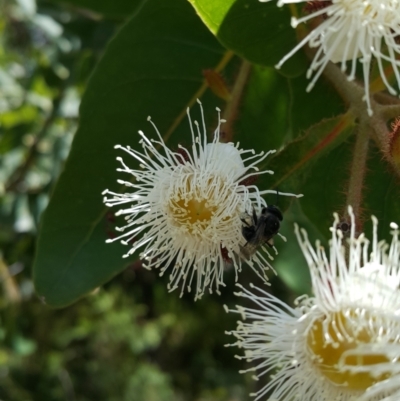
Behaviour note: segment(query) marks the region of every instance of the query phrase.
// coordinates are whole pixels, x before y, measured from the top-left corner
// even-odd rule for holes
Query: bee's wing
[[[255,246],[251,243],[248,243],[244,246],[239,245],[240,249],[240,258],[243,260],[250,260],[251,258],[257,250],[257,246]]]
[[[263,221],[259,221],[259,223],[254,233],[254,237],[243,246],[240,245],[240,257],[245,260],[250,260],[252,256],[256,253],[258,247],[264,243],[265,241],[264,234],[265,222]]]
[[[264,218],[262,220],[260,217],[255,233],[254,237],[252,241],[253,245],[257,247],[258,246],[266,242],[269,243],[267,242],[273,238],[268,238],[266,239],[264,234],[266,222]]]

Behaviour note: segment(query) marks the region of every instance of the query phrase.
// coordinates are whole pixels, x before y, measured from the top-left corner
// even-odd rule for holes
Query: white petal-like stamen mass
[[[295,400],[308,401],[398,401],[400,397],[400,247],[398,226],[392,223],[392,240],[390,245],[383,241],[378,241],[377,230],[377,219],[373,217],[373,237],[371,242],[362,234],[356,238],[354,217],[349,207],[352,222],[350,238],[346,240],[337,226],[339,219],[335,215],[328,255],[317,241],[315,248],[310,244],[306,232],[296,227],[296,234],[310,270],[314,297],[302,296],[296,300],[295,307],[291,307],[272,295],[251,285],[252,290],[242,288],[237,295],[251,301],[255,307],[238,307],[228,311],[238,313],[241,317],[236,330],[228,333],[236,337],[237,341],[230,345],[244,349],[245,355],[238,358],[250,361],[252,367],[244,372],[256,372],[256,378],[265,380],[269,377],[267,383],[255,394],[256,400],[291,401]]]
[[[188,115],[193,144],[190,151],[180,146],[175,152],[167,147],[156,127],[150,120],[158,136],[158,140],[150,140],[140,131],[142,152],[128,147],[116,146],[138,161],[141,169],[132,169],[119,157],[121,166],[118,170],[132,177],[131,181],[117,180],[133,192],[118,193],[107,190],[103,192],[105,204],[110,207],[116,206],[121,208],[115,215],[125,215],[126,225],[117,229],[123,233],[107,242],[118,240],[130,246],[125,258],[141,248],[140,256],[146,268],[159,268],[160,276],[170,269],[169,290],[181,287],[181,295],[187,287],[188,292],[195,280],[195,299],[199,299],[207,288],[211,291],[224,285],[223,275],[228,263],[233,265],[237,276],[243,264],[239,249],[247,243],[242,234],[241,216],[254,210],[259,211],[267,205],[261,195],[276,192],[271,190],[259,191],[255,185],[245,185],[251,182],[253,177],[265,173],[272,175],[272,171],[259,171],[257,164],[276,151],[257,154],[252,150],[239,149],[239,144],[219,143],[221,125],[224,121],[219,118],[212,142],[208,143],[203,111],[201,105],[202,127]],[[266,280],[266,271],[271,268],[269,261],[258,251],[246,262]]]
[[[306,91],[310,91],[321,74],[329,61],[341,64],[341,69],[345,72],[349,66],[346,62],[350,61],[350,70],[347,78],[352,81],[355,77],[357,60],[362,62],[365,93],[364,99],[367,103],[368,113],[372,116],[369,88],[371,61],[376,59],[381,77],[388,90],[392,95],[396,95],[400,88],[400,0],[316,0],[309,2],[310,13],[298,19],[293,17],[292,22],[293,27],[318,17],[321,21],[295,48],[282,58],[276,67],[281,68],[283,63],[302,47],[307,44],[312,48],[318,48],[307,73],[308,79],[315,73]],[[386,74],[389,65],[396,81],[395,87],[391,85]],[[305,0],[279,0],[278,5],[307,2]]]

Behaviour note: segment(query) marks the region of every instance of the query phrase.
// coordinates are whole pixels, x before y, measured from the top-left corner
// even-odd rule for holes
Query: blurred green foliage
[[[243,377],[238,374],[239,364],[233,357],[233,350],[222,347],[225,340],[224,327],[234,325],[234,318],[224,313],[218,297],[194,306],[191,297],[182,300],[173,298],[166,292],[165,286],[152,272],[137,272],[133,266],[115,281],[69,308],[61,310],[51,310],[32,297],[13,304],[4,304],[0,313],[1,320],[0,375],[0,398],[6,400],[26,401],[63,400],[90,401],[95,399],[101,401],[167,401],[172,399],[183,400],[224,400],[247,399]]]

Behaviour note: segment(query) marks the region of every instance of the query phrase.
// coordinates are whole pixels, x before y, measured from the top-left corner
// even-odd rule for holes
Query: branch
[[[224,140],[227,142],[231,142],[233,139],[233,126],[240,102],[249,76],[252,68],[251,64],[247,60],[243,60],[231,94],[230,100],[228,101],[224,112],[222,118],[226,120],[226,122],[223,129],[225,134]]]
[[[27,173],[34,162],[38,154],[38,146],[43,137],[46,135],[47,131],[54,121],[57,115],[60,104],[63,98],[64,92],[62,88],[56,98],[54,98],[53,103],[52,111],[45,120],[43,125],[39,132],[37,133],[33,142],[29,149],[24,162],[13,173],[9,178],[5,186],[5,191],[9,192],[17,190],[18,186],[24,179]]]

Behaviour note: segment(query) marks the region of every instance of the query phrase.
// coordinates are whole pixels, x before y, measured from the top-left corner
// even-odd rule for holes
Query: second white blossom
[[[350,71],[348,71],[348,79],[353,80],[356,76],[357,59],[362,63],[364,80],[365,98],[369,114],[372,114],[369,85],[372,59],[376,59],[381,78],[390,93],[395,96],[400,88],[400,2],[396,0],[316,0],[308,2],[304,0],[279,0],[277,5],[306,2],[307,15],[300,18],[293,17],[291,22],[293,27],[313,19],[315,26],[305,38],[277,64],[277,69],[296,52],[306,44],[317,49],[307,74],[311,81],[306,90],[310,91],[329,61],[340,63],[342,71],[347,71],[349,66],[347,62],[350,61]],[[388,66],[390,70],[392,79],[396,82],[394,86],[388,77]]]

